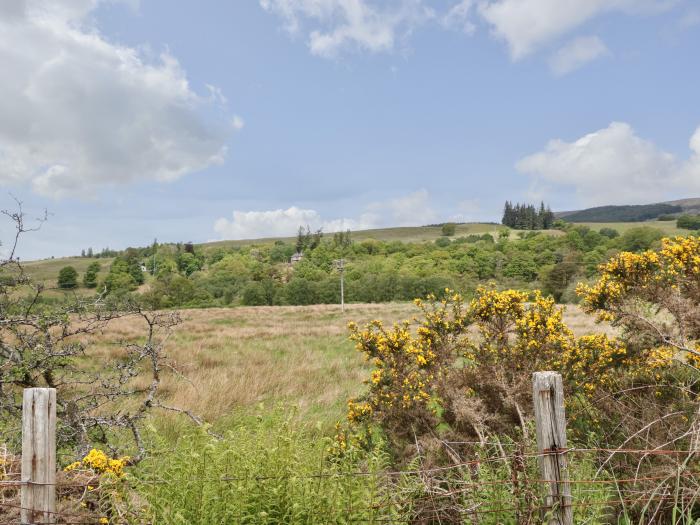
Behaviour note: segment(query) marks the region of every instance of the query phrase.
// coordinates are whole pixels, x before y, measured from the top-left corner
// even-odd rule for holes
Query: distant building
[[[147,272],[147,268],[145,264],[141,264],[141,271],[143,272]]]
[[[303,258],[303,253],[299,252],[297,252],[292,255],[290,260],[291,264],[294,264],[302,260]]]

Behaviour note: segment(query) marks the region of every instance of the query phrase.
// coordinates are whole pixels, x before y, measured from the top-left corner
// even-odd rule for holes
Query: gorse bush
[[[600,455],[597,472],[637,480],[631,487],[623,483],[615,486],[620,502],[610,504],[609,511],[625,523],[647,523],[658,518],[664,523],[694,523],[698,513],[696,455],[700,448],[700,413],[698,395],[700,343],[700,238],[663,239],[660,250],[618,254],[601,267],[597,283],[578,286],[585,310],[622,329],[619,337],[613,338],[600,334],[577,337],[563,322],[562,309],[538,292],[530,294],[513,290],[479,289],[470,304],[447,289],[443,300],[416,301],[422,316],[387,329],[377,320],[362,329],[351,323],[351,337],[373,366],[367,382],[367,393],[348,402],[347,427],[340,426],[334,449],[340,456],[361,447],[372,447],[378,436],[385,436],[398,460],[410,464],[418,457],[430,464],[454,463],[456,454],[471,457],[479,451],[472,445],[506,437],[526,447],[531,417],[531,374],[539,370],[558,370],[564,379],[571,438],[602,452],[617,448],[632,448],[640,451],[672,448],[669,455],[629,457]],[[459,523],[459,505],[455,514],[444,516],[445,523]],[[430,503],[423,497],[423,511],[430,511]]]
[[[468,305],[460,295],[445,289],[445,299],[438,301],[433,295],[427,302],[415,301],[423,315],[415,327],[408,321],[388,329],[379,321],[373,321],[362,330],[352,322],[349,327],[357,347],[373,365],[366,394],[348,402],[348,420],[352,427],[362,427],[358,434],[339,433],[337,446],[342,450],[348,447],[347,437],[361,441],[366,438],[367,424],[378,423],[395,446],[401,446],[417,438],[431,439],[435,431],[447,439],[481,439],[490,434],[506,434],[518,427],[524,427],[526,417],[531,414],[531,374],[539,370],[559,370],[567,379],[568,391],[590,397],[611,382],[616,369],[631,367],[624,346],[604,335],[576,337],[563,321],[563,312],[551,298],[545,298],[538,291],[531,295],[513,290],[500,291],[482,288]]]

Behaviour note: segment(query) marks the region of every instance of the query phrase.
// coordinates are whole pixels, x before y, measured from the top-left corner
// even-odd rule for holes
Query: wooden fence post
[[[23,391],[23,406],[22,427],[21,520],[21,524],[48,523],[55,523],[56,436],[56,391],[52,388],[28,388]]]
[[[573,525],[573,513],[571,505],[572,501],[568,474],[566,450],[567,444],[562,376],[556,372],[546,371],[533,373],[533,398],[538,449],[540,454],[540,463],[542,479],[550,481],[546,484],[547,492],[545,504],[548,509],[548,525]]]

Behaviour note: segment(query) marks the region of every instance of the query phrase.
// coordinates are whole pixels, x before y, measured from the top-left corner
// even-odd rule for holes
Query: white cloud
[[[650,141],[640,138],[628,123],[613,122],[608,127],[586,135],[573,142],[567,142],[557,139],[549,142],[544,151],[525,157],[516,164],[518,171],[533,177],[536,184],[543,183],[558,186],[573,187],[582,205],[591,206],[609,204],[613,201],[624,203],[662,202],[666,197],[700,190],[700,127],[689,140],[692,154],[686,161],[681,161],[671,154],[663,151]]]
[[[474,33],[476,29],[476,25],[471,18],[471,13],[474,6],[474,0],[461,0],[450,8],[447,13],[442,19],[443,25],[448,28],[457,28],[465,33],[470,35]]]
[[[422,189],[413,193],[386,201],[373,203],[368,206],[369,211],[379,217],[383,225],[388,226],[414,226],[423,225],[435,222],[437,219],[437,215],[432,208],[430,204],[430,197],[427,190]]]
[[[0,87],[0,184],[31,184],[35,191],[53,197],[76,193],[91,194],[100,185],[145,180],[170,181],[224,160],[228,126],[205,119],[201,110],[219,104],[221,94],[213,87],[209,96],[199,96],[191,88],[183,70],[175,58],[165,52],[157,60],[149,61],[138,50],[108,42],[92,24],[90,14],[100,0],[4,0],[0,5],[0,61],[3,65],[3,80]]]
[[[309,23],[316,26],[308,32],[308,46],[313,54],[328,58],[336,57],[342,52],[350,50],[358,50],[374,52],[386,52],[394,50],[398,38],[409,33],[418,25],[434,16],[433,11],[422,5],[422,0],[393,0],[389,2],[372,2],[368,0],[260,0],[260,4],[266,11],[277,14],[284,20],[286,29],[293,34],[297,34]]]
[[[471,222],[475,221],[481,210],[481,202],[477,199],[466,199],[461,201],[457,205],[457,212],[450,217],[450,220],[456,222]]]
[[[245,122],[243,118],[238,115],[234,115],[231,121],[233,128],[237,130],[241,130],[245,126]]]
[[[507,42],[513,59],[518,60],[533,52],[542,46],[568,33],[586,22],[603,13],[616,11],[631,14],[642,14],[651,13],[666,9],[675,3],[675,0],[482,0],[478,7],[479,14],[492,26],[492,31],[495,36]]]
[[[688,11],[682,16],[678,24],[679,27],[684,30],[690,29],[700,25],[700,9],[696,8]]]
[[[562,76],[572,72],[590,62],[608,54],[608,49],[601,39],[596,36],[589,36],[576,38],[560,49],[550,58],[550,67],[554,74]]]
[[[308,226],[313,230],[321,228],[326,232],[369,229],[373,228],[422,225],[435,222],[437,215],[431,208],[429,195],[426,190],[420,190],[408,195],[369,204],[357,218],[344,218],[326,219],[315,209],[304,209],[293,206],[289,208],[263,211],[233,211],[231,219],[222,217],[214,222],[214,231],[223,239],[246,239],[270,237],[287,237],[294,236],[300,226]]]
[[[308,225],[316,229],[321,222],[320,215],[315,210],[290,207],[291,208],[265,211],[233,211],[232,221],[221,217],[214,223],[214,229],[222,238],[237,239],[282,236],[291,236],[297,231],[300,225]]]
[[[304,227],[308,226],[313,230],[320,228],[327,232],[343,231],[347,229],[355,230],[376,227],[375,221],[376,217],[372,214],[364,214],[358,219],[342,219],[324,220],[316,210],[310,209],[303,209],[293,206],[289,208],[263,211],[233,211],[231,220],[224,218],[219,218],[214,225],[214,230],[222,239],[247,239],[269,237],[287,237],[295,235],[300,226]]]

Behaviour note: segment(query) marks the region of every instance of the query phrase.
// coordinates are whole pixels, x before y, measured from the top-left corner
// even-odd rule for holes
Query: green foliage
[[[439,237],[439,238],[435,240],[435,245],[442,248],[449,246],[451,243],[449,237]]]
[[[586,226],[568,224],[562,236],[536,231],[520,231],[517,239],[513,239],[509,228],[501,228],[496,239],[489,233],[469,235],[457,238],[441,237],[433,242],[406,242],[369,239],[353,243],[348,232],[335,233],[331,238],[323,238],[322,233],[301,229],[298,241],[305,247],[302,260],[290,265],[290,258],[297,248],[296,243],[281,240],[240,247],[219,246],[201,249],[189,243],[183,245],[161,244],[154,248],[130,248],[116,257],[102,283],[111,295],[134,292],[145,279],[140,265],[146,264],[150,273],[155,266],[155,274],[143,292],[146,303],[156,308],[244,305],[266,305],[340,303],[340,280],[336,260],[345,259],[345,300],[349,302],[407,301],[431,293],[438,294],[446,287],[469,294],[482,282],[495,280],[498,285],[526,289],[540,288],[562,301],[573,301],[572,284],[576,278],[593,276],[599,264],[619,250],[641,251],[653,245],[663,234],[658,230],[649,227],[633,228],[620,237],[611,227],[596,231]],[[98,272],[85,272],[86,285],[96,283]]]
[[[552,295],[556,301],[560,301],[565,291],[572,283],[579,270],[578,265],[572,261],[563,261],[558,263],[544,272],[544,276],[542,280],[543,288],[543,292],[548,295]]]
[[[131,271],[131,267],[128,260],[123,257],[117,257],[110,266],[110,270],[104,281],[104,285],[107,292],[111,294],[116,293],[120,294],[135,290],[138,284]]]
[[[635,252],[649,249],[663,237],[663,233],[659,230],[645,226],[632,228],[619,237],[618,241],[618,245],[621,250]]]
[[[59,272],[57,282],[58,286],[63,289],[72,289],[77,287],[78,274],[74,267],[70,266],[67,266],[62,268]]]
[[[441,226],[441,232],[443,236],[448,237],[455,235],[456,229],[456,224],[454,223],[446,223]]]
[[[676,224],[678,228],[686,229],[691,230],[700,230],[700,215],[683,215],[678,218]]]
[[[542,201],[538,210],[533,204],[522,204],[518,203],[514,205],[510,202],[506,201],[502,220],[502,224],[511,228],[521,230],[531,230],[548,229],[552,228],[554,221],[554,215],[548,205],[546,208]]]
[[[673,221],[677,219],[676,215],[669,215],[663,214],[665,215],[659,215],[656,219],[656,220],[661,221]]]
[[[380,471],[388,468],[388,459],[380,451],[331,461],[326,457],[331,440],[282,416],[280,410],[255,417],[235,417],[223,439],[214,439],[199,428],[184,435],[173,445],[152,436],[154,452],[135,469],[132,483],[148,503],[148,522],[177,524],[204,523],[297,524],[326,523],[347,523],[349,519],[367,523],[397,517],[396,508],[391,505],[373,505],[389,496]],[[361,471],[364,475],[347,475]]]
[[[98,261],[94,261],[87,268],[83,278],[83,285],[87,288],[96,288],[98,283],[98,273],[100,272],[101,266]]]
[[[599,233],[604,236],[610,238],[608,239],[613,239],[620,236],[619,232],[616,229],[607,227],[606,227],[599,229]]]

